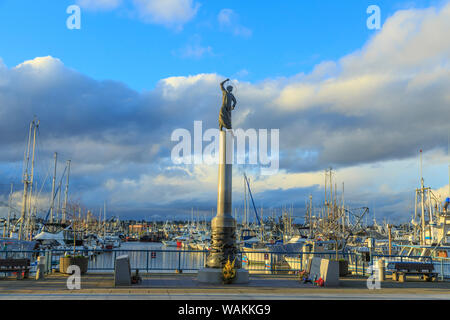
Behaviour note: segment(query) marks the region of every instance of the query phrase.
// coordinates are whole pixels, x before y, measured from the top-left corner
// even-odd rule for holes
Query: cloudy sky
[[[208,220],[216,206],[217,165],[181,165],[173,163],[170,156],[175,143],[171,139],[172,131],[181,127],[193,132],[194,121],[203,120],[203,129],[216,128],[221,96],[218,83],[228,77],[232,79],[238,104],[233,115],[233,127],[280,129],[280,163],[278,174],[262,176],[254,164],[234,167],[233,201],[236,208],[242,207],[243,192],[242,171],[248,172],[257,206],[266,212],[293,204],[296,216],[300,216],[310,193],[317,206],[323,201],[324,169],[333,167],[339,191],[345,185],[345,201],[351,207],[368,206],[377,219],[387,218],[391,221],[410,220],[415,188],[419,185],[419,150],[423,149],[423,172],[425,183],[437,191],[443,199],[448,196],[449,164],[448,156],[450,107],[450,1],[271,1],[122,0],[0,0],[0,205],[7,201],[10,183],[14,183],[14,206],[20,210],[22,165],[29,124],[35,115],[40,121],[36,169],[36,187],[39,191],[38,208],[42,215],[49,209],[53,152],[58,152],[58,180],[68,159],[72,160],[70,198],[97,212],[106,200],[109,214],[127,218],[166,219],[189,216],[192,207]],[[65,21],[72,15],[65,10],[73,3],[81,8],[81,29],[68,29]],[[369,30],[367,7],[374,4],[380,6],[381,30]],[[0,207],[0,215],[5,215],[6,209]]]

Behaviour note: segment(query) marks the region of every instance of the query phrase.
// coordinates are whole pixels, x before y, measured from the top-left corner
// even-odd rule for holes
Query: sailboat
[[[13,232],[8,235],[9,237],[0,239],[0,248],[4,250],[33,250],[36,246],[36,241],[32,240],[33,232],[33,221],[32,208],[31,208],[34,180],[34,166],[35,160],[36,142],[39,125],[39,120],[33,119],[30,124],[28,138],[28,143],[24,155],[24,166],[23,177],[24,191],[23,193],[21,215],[17,222],[12,228]],[[31,169],[30,166],[30,156],[31,158]],[[8,206],[12,207],[11,202]]]

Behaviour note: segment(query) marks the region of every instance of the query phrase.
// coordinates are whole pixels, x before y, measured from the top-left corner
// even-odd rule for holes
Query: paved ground
[[[301,284],[294,275],[279,276],[269,275],[251,276],[249,285],[215,285],[201,284],[196,281],[196,276],[187,274],[175,275],[159,274],[143,275],[143,282],[139,285],[117,288],[113,287],[113,274],[89,274],[82,276],[81,290],[68,290],[66,284],[67,276],[59,274],[53,274],[40,281],[32,279],[17,280],[13,278],[0,278],[0,299],[37,299],[41,300],[60,299],[125,299],[129,300],[150,299],[179,300],[232,300],[237,299],[241,300],[314,299],[450,299],[450,282],[426,282],[412,279],[404,283],[393,282],[389,279],[381,283],[381,290],[371,290],[367,289],[365,278],[349,277],[341,278],[340,287],[336,288],[316,287],[309,284]]]

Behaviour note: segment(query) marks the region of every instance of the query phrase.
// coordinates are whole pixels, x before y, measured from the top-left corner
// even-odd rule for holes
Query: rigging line
[[[35,195],[34,203],[34,207],[36,210],[37,212],[37,206],[38,200],[42,192],[42,190],[44,187],[45,186],[45,182],[49,176],[50,172],[51,171],[47,171],[47,175],[41,187],[41,188],[37,194],[38,195]]]
[[[62,184],[63,178],[64,178],[67,167],[68,166],[66,166],[63,172],[59,183],[57,188],[56,189],[54,194],[53,195],[53,200],[55,200],[56,196],[60,191]],[[47,220],[51,210],[51,208],[49,208],[49,209],[43,223],[44,225]]]
[[[261,224],[260,220],[258,216],[256,207],[254,201],[250,188],[249,183],[247,177],[244,172],[245,181],[246,179],[247,186],[249,193],[249,194],[251,198],[255,214],[259,225]]]
[[[41,156],[42,154],[43,146],[42,142],[40,138],[40,127],[41,126],[37,127],[37,133],[38,139],[37,139],[36,158],[36,167],[38,167],[37,173],[36,175],[40,180],[42,177],[40,173],[42,170],[42,172],[45,171],[45,166],[43,165],[44,161],[43,161]],[[46,168],[48,169],[46,170],[50,170],[51,166],[50,166]],[[42,183],[45,184],[45,181]],[[48,176],[48,171],[47,174]]]
[[[29,127],[27,126],[28,131],[27,129],[25,136],[25,143],[26,147],[24,151],[23,163],[22,168],[22,179],[21,179],[22,181],[25,173],[26,163],[27,157],[27,153],[29,149],[29,135],[30,135],[29,131]]]
[[[37,126],[36,139],[37,143],[36,154],[36,162],[35,160],[36,165],[39,169],[43,169],[44,167],[41,160],[41,151],[42,145],[40,137],[40,126]],[[36,195],[32,195],[30,196],[34,197],[34,202],[32,203],[32,207],[36,210],[37,210],[37,206],[38,200],[41,194],[51,170],[50,167],[47,167],[47,171],[46,176],[42,183],[41,187],[39,191]],[[45,170],[37,170],[36,175],[36,179],[35,179],[37,187],[39,185],[37,181],[39,181],[41,178],[40,172]],[[31,200],[30,203],[31,205]]]
[[[16,211],[15,212],[20,214],[21,213],[19,209],[17,209],[13,206],[11,204],[11,206],[7,203],[3,201],[0,201],[0,207],[6,207],[11,208],[12,211]]]
[[[45,179],[43,179],[42,185],[41,187],[41,191],[43,187],[44,187],[47,180],[52,170],[52,168],[51,164],[49,164],[46,169],[46,174]],[[44,168],[43,164],[42,167],[43,168]],[[43,171],[45,170],[40,170]]]

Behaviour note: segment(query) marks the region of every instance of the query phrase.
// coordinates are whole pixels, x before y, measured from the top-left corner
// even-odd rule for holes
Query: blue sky
[[[424,149],[424,174],[426,182],[443,197],[447,195],[450,93],[450,2],[445,0],[403,1],[277,1],[111,0],[0,0],[0,149],[0,201],[5,201],[11,180],[16,183],[15,198],[19,207],[21,194],[20,177],[28,125],[35,115],[41,120],[38,168],[37,173],[43,190],[37,202],[42,213],[48,210],[52,157],[55,150],[60,154],[59,175],[66,159],[72,159],[71,198],[97,210],[107,201],[110,213],[131,217],[151,217],[164,219],[169,213],[175,216],[189,215],[192,206],[207,214],[215,207],[217,170],[215,166],[175,165],[169,156],[174,144],[170,139],[172,131],[181,127],[192,131],[194,121],[203,120],[206,128],[216,127],[221,95],[217,84],[227,76],[235,83],[238,106],[232,117],[237,127],[280,129],[280,169],[277,175],[266,177],[257,174],[257,168],[245,168],[251,177],[257,203],[270,209],[293,204],[299,215],[309,194],[320,204],[323,193],[323,170],[331,166],[336,170],[337,185],[345,181],[346,201],[354,206],[369,205],[376,208],[377,216],[399,221],[409,219],[415,189],[418,185],[418,151]],[[81,30],[68,30],[66,7],[74,4],[81,6]],[[370,31],[366,25],[368,5],[380,6],[382,29]],[[233,198],[237,209],[242,205],[242,168],[235,168]],[[0,216],[6,212],[0,206]]]
[[[67,17],[66,8],[76,0],[39,0],[35,1],[17,0],[2,0],[0,4],[0,51],[5,64],[10,67],[35,57],[51,55],[64,61],[65,65],[98,80],[111,79],[123,82],[137,90],[152,89],[160,79],[172,76],[211,73],[233,76],[254,82],[269,78],[291,76],[301,72],[309,72],[320,61],[335,60],[361,47],[375,31],[366,29],[367,16],[366,9],[374,1],[334,1],[330,0],[314,1],[233,1],[221,2],[217,1],[201,2],[196,15],[182,26],[182,30],[157,24],[145,23],[132,17],[125,3],[115,10],[94,10],[82,9],[81,30],[68,30],[65,26]],[[376,1],[381,10],[382,22],[397,10],[415,7],[427,7],[437,1]],[[251,35],[234,35],[231,26],[221,28],[218,21],[218,13],[225,8],[232,9],[236,16],[233,26],[240,25],[250,30]],[[199,57],[183,57],[182,52],[188,45],[211,49],[211,53],[206,53]]]

